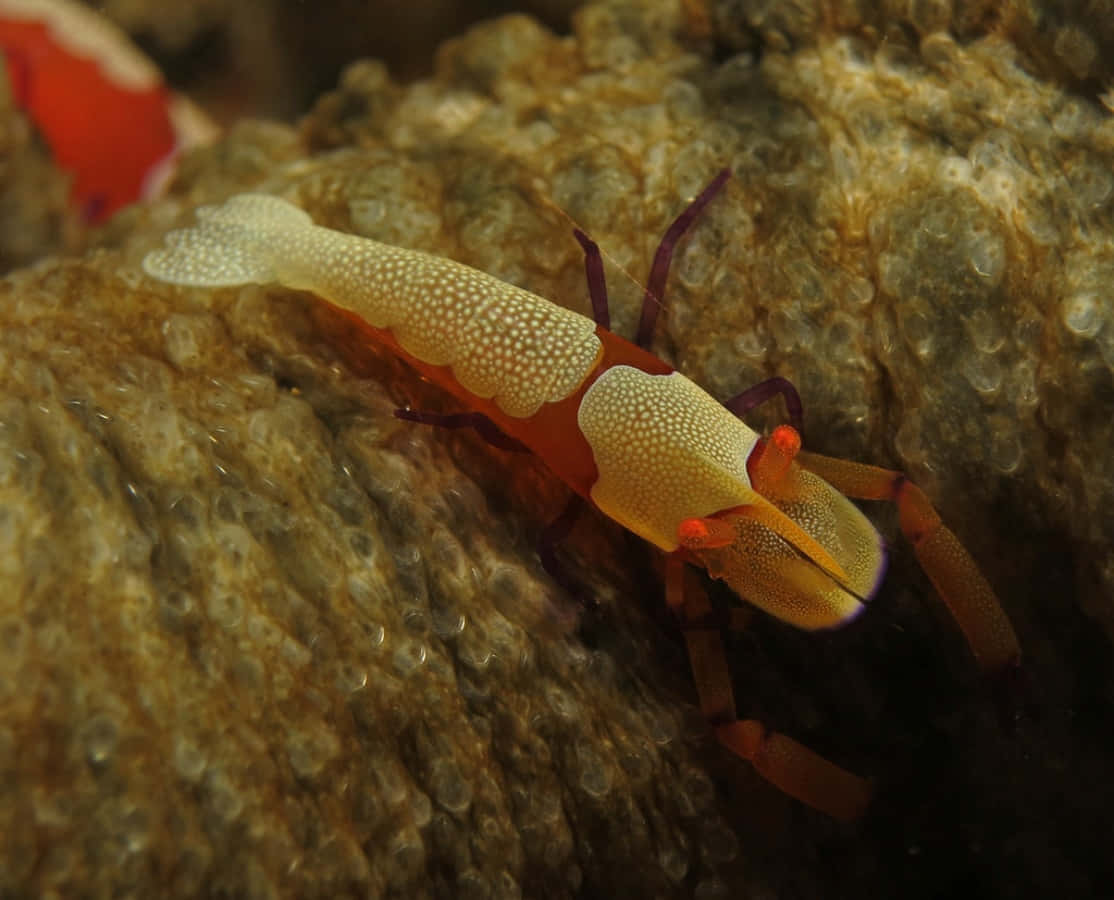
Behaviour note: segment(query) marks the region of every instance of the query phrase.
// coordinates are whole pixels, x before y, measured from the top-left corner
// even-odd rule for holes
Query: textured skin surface
[[[142,263],[147,274],[169,283],[198,286],[225,286],[278,282],[288,287],[311,291],[356,314],[377,328],[388,329],[404,349],[418,359],[434,366],[449,366],[460,384],[479,397],[493,400],[511,417],[526,418],[544,403],[562,400],[577,390],[597,364],[603,351],[593,321],[519,288],[452,261],[319,227],[302,211],[281,199],[260,195],[238,195],[219,208],[199,210],[197,227],[168,234],[169,249],[151,252]]]
[[[678,548],[678,526],[683,519],[708,516],[719,511],[756,501],[745,463],[759,437],[701,389],[679,373],[650,375],[628,366],[616,366],[603,373],[584,394],[577,421],[593,451],[600,477],[592,489],[592,500],[609,516],[667,552]]]
[[[1114,236],[1111,117],[1087,95],[1067,93],[1006,40],[905,35],[896,11],[877,32],[853,32],[826,18],[801,41],[765,40],[755,54],[699,43],[675,3],[606,2],[584,8],[570,37],[554,36],[522,17],[490,24],[443,48],[435,79],[404,87],[371,62],[353,66],[298,130],[253,122],[189,161],[172,200],[117,220],[87,259],[45,262],[0,285],[3,589],[0,593],[0,874],[7,894],[301,897],[629,896],[774,897],[1107,896],[1110,882],[1111,622],[1114,487],[1108,292]],[[736,175],[679,250],[656,349],[718,398],[775,373],[794,379],[806,400],[805,447],[906,469],[923,484],[996,585],[1021,637],[1030,685],[1009,728],[908,552],[897,550],[883,592],[851,627],[829,634],[803,634],[759,616],[729,646],[741,709],[879,782],[874,809],[859,826],[839,827],[787,801],[710,743],[649,549],[589,517],[563,552],[599,604],[579,615],[537,568],[534,540],[566,496],[532,461],[391,418],[395,406],[456,409],[391,359],[340,360],[309,297],[280,290],[183,291],[153,285],[138,262],[201,206],[249,189],[291,196],[321,224],[460,260],[584,312],[584,267],[563,209],[607,250],[617,330],[630,335],[642,292],[619,271],[645,274],[658,236],[691,195],[726,164]]]
[[[1114,5],[1108,0],[1063,0],[1044,4],[1015,0],[963,0],[954,3],[943,0],[884,0],[875,3],[858,0],[800,0],[791,4],[770,3],[759,0],[712,0],[706,5],[718,26],[717,37],[736,48],[753,48],[756,43],[781,50],[815,45],[823,41],[823,22],[838,23],[838,28],[848,32],[861,31],[887,35],[899,46],[912,34],[921,38],[947,31],[966,43],[995,34],[1007,39],[1025,54],[1027,68],[1046,82],[1064,84],[1086,97],[1108,89],[1114,78]]]

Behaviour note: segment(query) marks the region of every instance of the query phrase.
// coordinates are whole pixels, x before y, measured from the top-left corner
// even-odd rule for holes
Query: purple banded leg
[[[730,170],[724,168],[717,175],[667,229],[655,253],[644,299],[639,325],[634,342],[640,347],[648,348],[651,342],[658,314],[661,307],[672,256],[678,242],[692,223],[719,191],[730,177]]]
[[[756,384],[724,402],[724,406],[737,417],[741,418],[749,411],[778,395],[783,396],[787,409],[790,423],[799,433],[803,428],[803,405],[798,391],[791,382],[781,376],[775,376]]]
[[[447,428],[473,428],[488,443],[500,449],[513,452],[530,452],[529,448],[520,442],[504,434],[489,418],[478,412],[443,414],[405,409],[396,409],[394,413],[396,418],[417,423]]]
[[[537,551],[544,570],[558,584],[569,594],[587,605],[589,595],[586,589],[570,575],[567,569],[558,558],[555,551],[556,545],[568,536],[586,503],[580,495],[574,493],[569,499],[563,511],[543,531],[539,537],[537,545]]]
[[[575,228],[573,234],[584,251],[585,272],[593,310],[593,317],[597,325],[610,331],[610,322],[609,305],[602,259],[598,245],[579,228]]]

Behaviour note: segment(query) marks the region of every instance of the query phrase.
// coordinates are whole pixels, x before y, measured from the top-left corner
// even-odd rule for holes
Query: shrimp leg
[[[688,575],[682,551],[667,556],[666,587],[667,602],[680,618],[702,713],[713,726],[717,739],[733,753],[751,763],[756,772],[781,791],[807,805],[841,821],[852,821],[861,817],[870,803],[872,788],[869,781],[836,765],[790,737],[770,730],[759,720],[738,718],[720,624],[712,620],[712,609],[705,593]],[[744,610],[733,609],[731,628],[738,629],[744,625]]]
[[[797,464],[822,478],[846,496],[858,499],[892,501],[898,509],[901,530],[912,545],[918,560],[963,632],[976,659],[984,670],[995,672],[1015,667],[1020,661],[1020,649],[1016,634],[996,595],[972,558],[953,532],[945,526],[924,492],[899,472],[803,451],[796,456]]]

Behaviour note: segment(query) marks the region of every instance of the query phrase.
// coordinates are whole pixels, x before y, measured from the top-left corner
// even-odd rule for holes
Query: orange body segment
[[[840,821],[854,821],[863,815],[870,803],[873,789],[868,781],[838,766],[796,741],[782,734],[768,731],[760,722],[753,720],[741,720],[716,727],[717,738],[737,755],[750,761],[757,772],[783,792]]]
[[[447,366],[435,366],[416,358],[401,348],[389,330],[375,328],[347,310],[324,301],[315,312],[315,317],[331,344],[355,371],[360,371],[375,348],[384,347],[405,361],[421,375],[457,398],[468,407],[486,416],[507,435],[522,442],[547,463],[576,492],[586,497],[595,479],[595,465],[590,449],[576,425],[576,414],[582,389],[563,401],[543,405],[534,416],[517,418],[508,415],[491,400],[477,397],[461,385]]]
[[[603,372],[616,365],[631,365],[653,374],[669,374],[673,368],[655,356],[605,329],[596,329],[604,350],[600,360],[580,387],[564,400],[545,404],[533,415],[526,417],[510,416],[491,400],[478,397],[460,384],[449,367],[431,365],[404,350],[389,330],[373,327],[351,311],[323,300],[315,315],[322,330],[352,368],[359,371],[364,367],[370,348],[384,347],[405,361],[424,377],[459,399],[465,406],[486,416],[505,434],[523,443],[573,490],[587,499],[598,476],[592,450],[577,424],[577,415],[584,393]]]
[[[914,551],[922,567],[945,602],[964,635],[979,665],[989,671],[996,671],[1018,664],[1021,654],[1017,636],[996,595],[977,565],[952,531],[942,524],[928,534],[915,544]]]

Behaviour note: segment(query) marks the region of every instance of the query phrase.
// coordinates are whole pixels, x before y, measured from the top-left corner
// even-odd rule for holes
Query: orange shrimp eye
[[[773,496],[788,471],[801,446],[800,436],[796,429],[788,425],[777,426],[768,439],[761,441],[746,465],[755,490],[764,496]]]
[[[690,518],[682,521],[678,526],[678,542],[689,550],[721,548],[733,543],[737,537],[735,529],[731,524],[720,519],[708,518]]]
[[[771,436],[771,440],[783,454],[791,460],[796,456],[801,447],[801,438],[796,429],[788,425],[779,425],[774,430]]]

